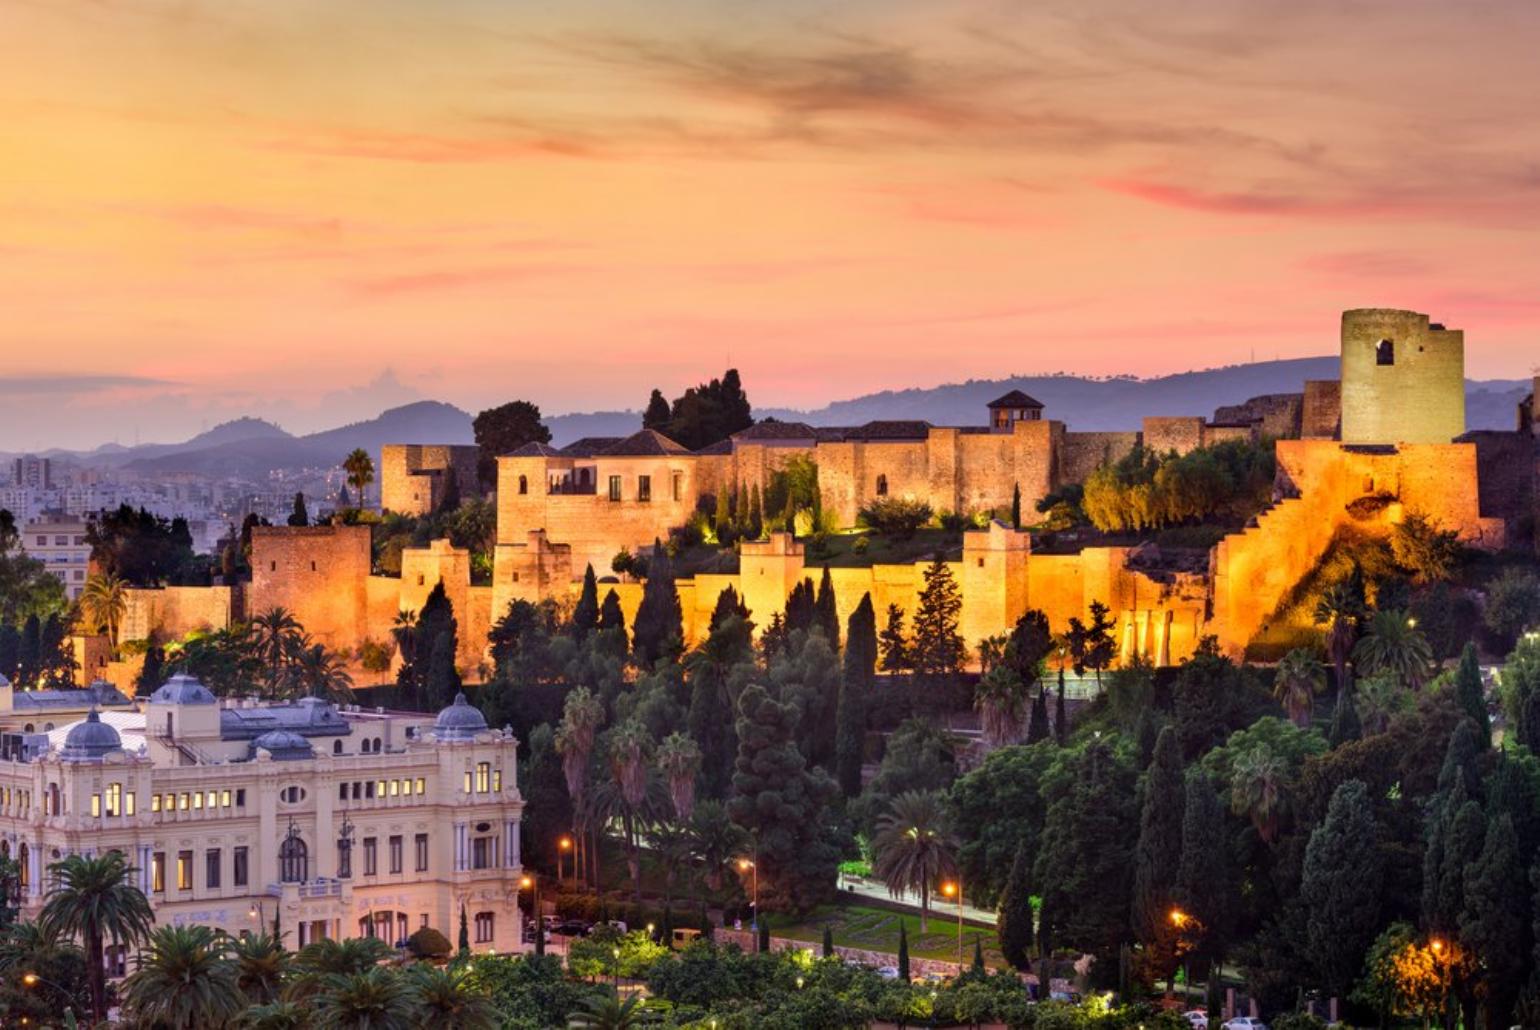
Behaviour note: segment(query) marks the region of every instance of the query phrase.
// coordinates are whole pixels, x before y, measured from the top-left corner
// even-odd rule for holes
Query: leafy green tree
[[[470,952],[469,934],[465,904],[462,902],[460,907],[458,939],[458,953],[462,956],[468,956]]]
[[[764,534],[764,519],[760,487],[756,482],[751,488],[746,534],[749,539],[760,539]]]
[[[551,436],[549,429],[544,425],[539,407],[527,401],[517,400],[480,412],[474,419],[472,425],[475,442],[478,448],[478,478],[484,490],[495,489],[497,484],[497,457],[511,453],[528,443],[550,444]]]
[[[896,604],[890,604],[887,610],[885,625],[879,637],[880,667],[884,672],[895,673],[913,668],[913,654],[904,626],[904,611]]]
[[[104,944],[109,940],[114,944],[132,945],[148,937],[154,917],[146,897],[132,884],[135,872],[119,851],[111,850],[98,857],[71,855],[47,867],[54,885],[49,891],[39,918],[46,932],[65,938],[77,937],[83,942],[92,1001],[93,1020],[100,1022],[106,1015]]]
[[[659,389],[653,388],[647,406],[644,412],[642,424],[644,428],[651,429],[667,434],[667,430],[671,415],[670,404]]]
[[[62,1012],[72,1015],[90,1011],[91,998],[85,962],[79,948],[37,922],[12,922],[0,929],[0,1012],[4,1012],[8,1021],[20,1025],[49,1026]],[[23,976],[30,972],[40,979],[29,986]]]
[[[236,968],[228,956],[228,944],[220,934],[205,925],[156,927],[149,935],[137,968],[123,983],[124,1006],[142,1025],[161,1026],[176,1030],[189,1030],[226,1024],[248,1005],[237,983]]]
[[[951,570],[938,555],[926,569],[915,615],[912,652],[917,692],[931,704],[942,703],[955,684],[962,665],[967,656],[967,648],[958,630],[962,603],[961,595]]]
[[[1026,741],[1029,745],[1037,743],[1050,737],[1052,730],[1050,718],[1048,714],[1046,688],[1040,688],[1036,694],[1029,717]]]
[[[1511,648],[1524,631],[1540,625],[1540,577],[1533,572],[1510,566],[1488,586],[1483,618],[1486,627],[1505,648]]]
[[[425,963],[418,963],[409,967],[406,975],[415,995],[413,1002],[421,1025],[450,1030],[495,1030],[502,1025],[496,1009],[489,998],[477,989],[466,968],[453,969],[436,967]]]
[[[643,669],[649,668],[661,658],[677,656],[683,645],[682,610],[671,563],[660,541],[655,541],[642,596],[633,627],[633,655]]]
[[[672,402],[667,422],[659,423],[662,396],[657,390],[649,401],[645,417],[653,421],[646,427],[653,428],[690,449],[697,450],[718,442],[753,425],[752,410],[737,369],[728,369],[721,379],[714,379],[689,388]]]
[[[314,1023],[324,1030],[348,1028],[354,1030],[411,1030],[425,1025],[412,981],[391,969],[379,966],[360,972],[328,977],[323,989],[311,1001]]]
[[[358,496],[360,505],[364,504],[366,488],[375,480],[375,469],[373,461],[367,451],[357,448],[350,452],[341,464],[347,475],[347,483],[353,487]]]
[[[930,505],[922,501],[886,496],[874,499],[859,510],[856,524],[870,529],[881,536],[900,542],[912,539],[919,529],[933,518],[934,512]]]
[[[1047,802],[1040,789],[1059,753],[1053,746],[1016,746],[999,749],[988,754],[980,765],[957,779],[950,788],[951,822],[961,842],[958,857],[962,877],[971,898],[983,905],[993,904],[1006,887],[1005,875],[1013,867],[1014,859],[1024,848],[1027,853],[1026,875],[1030,877],[1044,823]]]
[[[740,696],[737,729],[739,745],[728,812],[732,819],[753,835],[763,902],[801,912],[827,897],[833,889],[838,858],[826,820],[828,807],[839,789],[822,770],[810,769],[795,744],[798,716],[795,706],[777,701],[756,683],[747,687]]]
[[[1099,686],[1102,671],[1110,666],[1116,655],[1116,643],[1112,631],[1116,625],[1108,607],[1098,600],[1092,600],[1089,609],[1091,620],[1088,625],[1077,617],[1070,618],[1066,638],[1076,674],[1082,676],[1088,668],[1095,671]]]
[[[866,707],[874,682],[878,648],[874,611],[870,595],[866,593],[848,620],[836,721],[836,778],[846,798],[854,797],[860,792],[866,725]]]
[[[1463,651],[1455,673],[1455,692],[1460,706],[1476,728],[1479,749],[1485,751],[1491,747],[1491,726],[1475,645],[1469,642]]]
[[[1486,1011],[1488,1026],[1505,1027],[1512,1024],[1512,1015],[1524,978],[1528,927],[1521,908],[1513,904],[1514,885],[1523,880],[1525,869],[1518,852],[1518,842],[1511,819],[1505,814],[1490,819],[1479,859],[1464,872],[1464,904],[1459,920],[1461,943],[1474,954],[1476,993]]]
[[[997,921],[998,939],[1002,954],[1014,969],[1025,971],[1028,967],[1034,938],[1034,909],[1032,900],[1030,879],[1033,854],[1027,842],[1023,840],[1012,863],[1005,890],[1001,896]]]
[[[1444,977],[1438,954],[1420,936],[1410,923],[1402,921],[1388,927],[1377,937],[1366,958],[1363,975],[1352,995],[1353,1001],[1379,1011],[1382,1026],[1395,1019],[1418,1019],[1426,1026],[1432,1021],[1442,1000]]]
[[[1356,566],[1350,575],[1327,589],[1317,604],[1314,613],[1315,624],[1327,627],[1327,652],[1335,668],[1335,683],[1339,692],[1347,689],[1347,666],[1359,637],[1361,622],[1368,612],[1362,575]]]
[[[572,625],[574,633],[580,641],[599,627],[599,601],[597,593],[597,581],[592,564],[590,562],[586,567],[579,599],[573,610]]]
[[[1401,522],[1394,527],[1390,542],[1392,555],[1397,565],[1410,574],[1414,583],[1422,585],[1449,579],[1452,575],[1459,556],[1460,548],[1457,532],[1442,529],[1436,521],[1419,512],[1407,512]]]
[[[1354,689],[1350,688],[1339,690],[1329,733],[1329,741],[1334,748],[1361,738],[1363,734],[1363,729],[1354,698]]]
[[[1116,972],[1118,949],[1129,937],[1129,900],[1132,889],[1133,851],[1139,816],[1135,801],[1135,776],[1125,761],[1102,740],[1094,740],[1077,755],[1068,756],[1045,789],[1051,800],[1033,875],[1043,900],[1039,918],[1040,948],[1046,952],[1061,947],[1079,948],[1097,958],[1092,974],[1104,981]]]
[[[938,792],[906,792],[892,799],[888,812],[878,819],[872,843],[874,873],[884,882],[893,896],[900,897],[909,892],[918,891],[921,900],[920,913],[922,933],[926,931],[932,885],[954,872],[957,842],[948,825],[942,795]]]
[[[1312,832],[1306,850],[1299,897],[1306,912],[1306,924],[1311,960],[1323,985],[1334,995],[1345,997],[1379,928],[1382,858],[1376,843],[1376,825],[1364,782],[1353,779],[1335,790],[1324,822]]]
[[[1168,726],[1160,732],[1144,782],[1139,834],[1134,854],[1135,862],[1131,922],[1135,938],[1142,944],[1145,971],[1152,979],[1170,975],[1175,968],[1177,939],[1170,915],[1184,845],[1181,833],[1185,799],[1181,750],[1174,728]]]

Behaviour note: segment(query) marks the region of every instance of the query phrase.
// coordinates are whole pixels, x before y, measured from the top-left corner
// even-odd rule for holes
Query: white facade
[[[278,922],[291,949],[322,937],[378,936],[395,945],[424,925],[455,941],[463,905],[474,951],[516,951],[521,945],[519,827],[523,805],[516,779],[517,744],[510,734],[486,728],[477,711],[460,701],[440,716],[356,711],[313,700],[290,704],[218,703],[194,680],[176,676],[133,716],[114,715],[115,730],[94,720],[56,729],[44,753],[0,762],[0,849],[23,861],[23,917],[35,917],[46,896],[46,865],[70,853],[99,854],[116,848],[127,856],[160,924],[204,924],[235,933]],[[79,740],[106,732],[112,743],[83,757]],[[40,750],[45,743],[34,736],[26,746]]]
[[[87,523],[82,519],[66,516],[44,516],[25,523],[21,531],[21,545],[29,556],[43,562],[51,573],[61,580],[68,597],[73,600],[80,596],[86,582],[91,548],[87,540]]]

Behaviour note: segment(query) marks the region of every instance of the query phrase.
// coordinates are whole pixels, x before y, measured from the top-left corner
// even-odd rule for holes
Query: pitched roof
[[[846,433],[846,439],[869,441],[926,439],[932,426],[929,422],[922,420],[876,420],[863,425]]]
[[[521,446],[506,456],[523,458],[532,457],[558,457],[563,456],[562,451],[544,443],[532,441]]]
[[[734,434],[732,439],[745,441],[768,440],[813,440],[817,438],[817,431],[811,426],[801,422],[780,421],[773,419],[766,419]]]
[[[606,449],[620,442],[622,438],[605,436],[589,436],[578,439],[561,449],[561,453],[566,456],[577,457],[592,457],[602,452]]]
[[[681,455],[690,453],[687,448],[652,429],[643,429],[599,452],[608,457]]]
[[[733,438],[725,438],[693,452],[698,455],[727,455],[733,453],[734,445]]]
[[[1045,405],[1018,389],[1010,391],[987,405],[988,409],[1007,408],[1035,408],[1042,409]]]

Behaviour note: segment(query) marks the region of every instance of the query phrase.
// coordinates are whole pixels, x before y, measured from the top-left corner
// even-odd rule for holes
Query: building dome
[[[76,724],[69,730],[60,753],[63,759],[77,761],[98,759],[113,751],[121,750],[122,744],[120,736],[116,729],[100,720],[98,712],[93,708],[84,721]]]
[[[194,677],[186,674],[177,674],[152,693],[150,700],[151,704],[217,704],[214,695]]]
[[[296,733],[283,730],[273,730],[262,734],[250,742],[252,758],[260,750],[268,751],[275,760],[303,759],[312,757],[313,750],[308,740]]]
[[[457,694],[454,702],[439,713],[434,724],[435,738],[441,741],[450,740],[469,740],[479,733],[486,731],[488,727],[483,714],[466,700],[465,696],[462,692]]]

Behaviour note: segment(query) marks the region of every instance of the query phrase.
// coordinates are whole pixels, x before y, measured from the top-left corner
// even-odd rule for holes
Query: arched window
[[[374,753],[381,753],[382,747],[381,738],[377,737],[373,739],[373,749]]]
[[[27,843],[23,842],[18,845],[17,855],[18,873],[18,886],[24,893],[30,885],[29,849]]]
[[[877,476],[875,489],[877,496],[887,496],[888,492],[888,482],[885,474],[880,474]]]
[[[333,752],[334,755],[341,755],[343,752],[343,745],[341,739],[334,741]]]
[[[528,486],[527,477],[521,474],[518,478],[518,493],[525,496],[528,492]]]
[[[1376,356],[1377,364],[1381,366],[1391,366],[1395,365],[1394,342],[1389,339],[1381,339],[1376,345]]]
[[[305,882],[308,878],[308,850],[303,840],[295,833],[284,838],[279,850],[280,874],[282,882]]]

